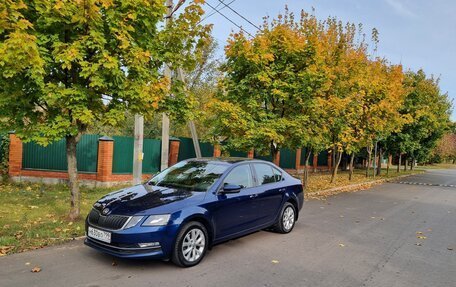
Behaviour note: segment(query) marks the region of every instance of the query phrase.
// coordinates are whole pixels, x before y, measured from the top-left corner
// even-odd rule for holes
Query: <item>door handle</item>
[[[250,195],[250,198],[255,198],[259,195],[257,194],[254,194]]]

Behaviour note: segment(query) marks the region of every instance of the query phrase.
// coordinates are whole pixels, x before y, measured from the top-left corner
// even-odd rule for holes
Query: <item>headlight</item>
[[[152,215],[147,218],[142,225],[143,226],[163,226],[168,224],[170,218],[170,214],[165,214],[163,215]]]
[[[143,216],[132,216],[127,223],[124,228],[125,229],[126,229],[136,226],[140,220],[141,221],[143,218]]]

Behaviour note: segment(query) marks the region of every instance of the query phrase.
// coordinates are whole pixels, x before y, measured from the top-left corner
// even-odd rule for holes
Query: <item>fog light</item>
[[[160,246],[159,242],[151,242],[147,243],[138,243],[139,247],[141,248],[154,247],[158,247]]]

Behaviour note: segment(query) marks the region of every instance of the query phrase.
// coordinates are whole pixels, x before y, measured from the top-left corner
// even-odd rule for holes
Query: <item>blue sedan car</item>
[[[145,258],[170,259],[179,266],[188,267],[198,264],[203,258],[207,250],[215,244],[266,228],[272,228],[281,233],[289,233],[293,228],[303,204],[303,191],[301,182],[270,162],[240,158],[202,158],[182,161],[158,174],[148,182],[108,194],[96,202],[86,220],[86,237],[85,244],[98,250],[118,257],[129,258]]]

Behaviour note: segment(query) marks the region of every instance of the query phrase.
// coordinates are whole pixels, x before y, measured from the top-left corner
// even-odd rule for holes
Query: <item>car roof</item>
[[[193,158],[186,160],[189,161],[200,161],[214,163],[219,163],[234,164],[242,162],[255,161],[262,161],[260,160],[255,159],[240,157],[204,157],[200,158]]]

